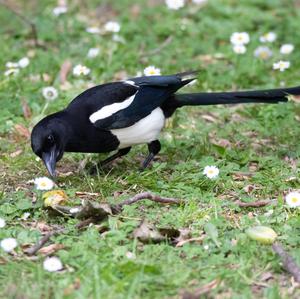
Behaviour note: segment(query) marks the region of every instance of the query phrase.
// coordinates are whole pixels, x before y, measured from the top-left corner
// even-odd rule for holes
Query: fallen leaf
[[[20,155],[23,151],[20,149],[8,155],[12,158],[14,158]]]
[[[44,201],[44,206],[47,207],[53,207],[57,205],[64,205],[68,202],[68,198],[66,194],[63,190],[53,190],[45,193],[44,193],[42,197]]]
[[[59,75],[60,79],[60,83],[63,84],[67,81],[67,78],[68,74],[70,71],[72,67],[72,63],[68,60],[66,60],[66,62],[65,60],[61,66]]]
[[[255,226],[257,227],[252,227],[246,230],[246,232],[247,236],[251,239],[259,242],[263,244],[271,244],[276,240],[277,236],[276,232],[271,228],[264,226]]]
[[[30,119],[31,115],[32,115],[31,110],[27,102],[23,99],[21,100],[23,115],[25,119]]]
[[[66,247],[62,244],[51,244],[51,245],[43,247],[37,251],[39,252],[37,253],[40,253],[44,255],[51,255],[59,250],[63,249],[64,248]]]
[[[25,139],[29,139],[30,138],[30,134],[29,129],[24,126],[25,125],[20,124],[16,124],[14,127],[16,132],[21,136],[27,138]]]
[[[202,243],[203,239],[204,241],[205,235],[204,235],[200,237],[192,238],[188,239],[179,241],[176,245],[176,247],[181,247],[186,244],[189,243],[193,242]]]
[[[139,226],[139,227],[134,230],[133,233],[134,238],[136,238],[139,240],[144,243],[157,243],[162,241],[165,239],[163,235],[158,231],[154,225],[149,223],[145,220],[143,220]]]
[[[216,288],[219,283],[219,280],[217,279],[214,280],[194,290],[192,291],[194,292],[186,291],[186,290],[182,292],[182,299],[198,299],[203,295],[209,293],[212,289]]]

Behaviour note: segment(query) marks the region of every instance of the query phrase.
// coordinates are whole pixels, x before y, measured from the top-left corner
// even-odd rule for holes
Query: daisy
[[[24,57],[22,58],[18,61],[18,65],[20,68],[24,68],[28,66],[30,62],[29,58],[28,57]]]
[[[101,33],[101,32],[100,28],[96,27],[97,26],[94,26],[86,28],[86,32],[93,34],[97,34]]]
[[[185,0],[165,0],[165,2],[168,8],[170,9],[177,10],[183,7],[184,7],[185,3]]]
[[[248,33],[246,32],[235,32],[231,35],[230,40],[230,42],[234,45],[244,45],[249,43],[250,39],[250,37]]]
[[[51,272],[55,272],[63,269],[63,267],[62,263],[59,258],[55,257],[48,257],[44,260],[43,264],[43,268],[47,271]]]
[[[19,66],[19,64],[15,62],[9,62],[11,61],[7,62],[5,66],[7,67],[5,68],[18,68]]]
[[[199,5],[204,4],[209,0],[192,0],[192,2]]]
[[[30,216],[31,214],[29,212],[25,212],[22,216],[21,219],[23,220],[27,220]]]
[[[290,66],[290,62],[288,61],[284,61],[280,60],[279,62],[273,63],[273,69],[276,70],[280,70],[282,72],[289,68]]]
[[[114,21],[108,21],[104,26],[105,31],[108,32],[112,32],[116,33],[120,31],[120,27],[121,28],[119,23]]]
[[[291,54],[289,53],[293,52],[294,48],[294,45],[292,44],[283,44],[280,49],[280,53],[286,55]]]
[[[291,193],[287,194],[285,199],[287,204],[290,208],[300,207],[300,193],[298,192],[289,192]]]
[[[121,43],[125,43],[125,42],[124,38],[117,34],[113,34],[112,39],[113,41]]]
[[[71,214],[75,214],[79,212],[81,210],[77,207],[73,207],[75,208],[71,208],[70,211]]]
[[[99,55],[100,51],[100,49],[98,48],[90,48],[87,55],[88,58],[94,58]]]
[[[237,44],[233,46],[233,51],[237,54],[242,54],[246,53],[247,49],[244,45],[239,45]]]
[[[51,101],[55,100],[58,96],[58,92],[54,87],[50,86],[46,87],[44,87],[42,91],[43,96],[46,100]]]
[[[160,69],[155,67],[156,66],[149,66],[145,68],[144,71],[144,75],[146,76],[161,75],[161,71]]]
[[[277,38],[277,37],[276,33],[272,32],[269,32],[265,34],[260,37],[259,40],[263,43],[270,42],[270,43],[274,42]]]
[[[90,69],[85,66],[78,64],[80,65],[76,65],[73,69],[73,75],[76,76],[85,75],[85,76],[89,74],[90,73]]]
[[[7,239],[3,239],[0,243],[1,248],[6,252],[10,252],[14,250],[17,246],[18,245],[16,239],[12,238],[5,238]]]
[[[273,54],[269,47],[265,46],[260,46],[256,48],[254,52],[254,56],[261,59],[265,60],[271,57]]]
[[[7,70],[4,72],[5,77],[6,76],[9,76],[18,74],[19,73],[19,69],[17,68],[11,68]]]
[[[53,188],[54,186],[54,182],[48,178],[46,177],[39,177],[34,180],[34,184],[36,185],[36,189],[39,190],[49,190]]]
[[[0,228],[1,228],[5,227],[6,223],[4,219],[2,218],[0,218]]]
[[[55,7],[52,11],[52,12],[55,16],[59,16],[59,15],[67,13],[68,9],[67,6],[59,6]]]
[[[203,174],[207,176],[207,177],[211,179],[216,178],[219,174],[219,169],[215,166],[206,166],[204,169]]]

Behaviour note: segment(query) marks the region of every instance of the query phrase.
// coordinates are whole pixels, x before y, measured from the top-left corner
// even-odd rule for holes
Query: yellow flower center
[[[262,51],[260,54],[260,58],[264,59],[267,58],[268,58],[268,53],[266,51]]]
[[[41,186],[44,187],[48,186],[47,185],[46,182],[41,182]]]
[[[294,197],[290,200],[294,203],[296,203],[300,200],[296,197]]]
[[[208,170],[208,174],[214,174],[214,170]]]

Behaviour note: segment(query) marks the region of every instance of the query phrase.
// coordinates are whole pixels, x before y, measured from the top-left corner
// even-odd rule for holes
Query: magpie
[[[164,76],[147,76],[132,78],[128,80],[103,84],[88,89],[79,95],[63,110],[47,116],[35,125],[31,134],[31,146],[34,153],[42,159],[50,175],[55,178],[55,165],[63,156],[64,152],[101,153],[117,151],[100,164],[103,165],[110,162],[119,157],[126,155],[135,144],[147,144],[149,152],[142,165],[144,170],[162,148],[158,138],[167,118],[173,115],[176,109],[185,106],[248,103],[269,103],[288,102],[288,95],[300,95],[300,86],[291,88],[250,91],[222,92],[176,94],[178,90],[197,78],[197,71]]]

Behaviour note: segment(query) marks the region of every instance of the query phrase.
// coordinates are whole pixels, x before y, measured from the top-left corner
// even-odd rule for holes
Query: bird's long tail
[[[269,103],[288,102],[288,95],[300,95],[300,86],[296,87],[281,89],[262,90],[254,91],[248,91],[228,92],[206,93],[175,94],[175,98],[174,99],[178,107],[193,105],[206,105],[227,104],[250,103]]]

